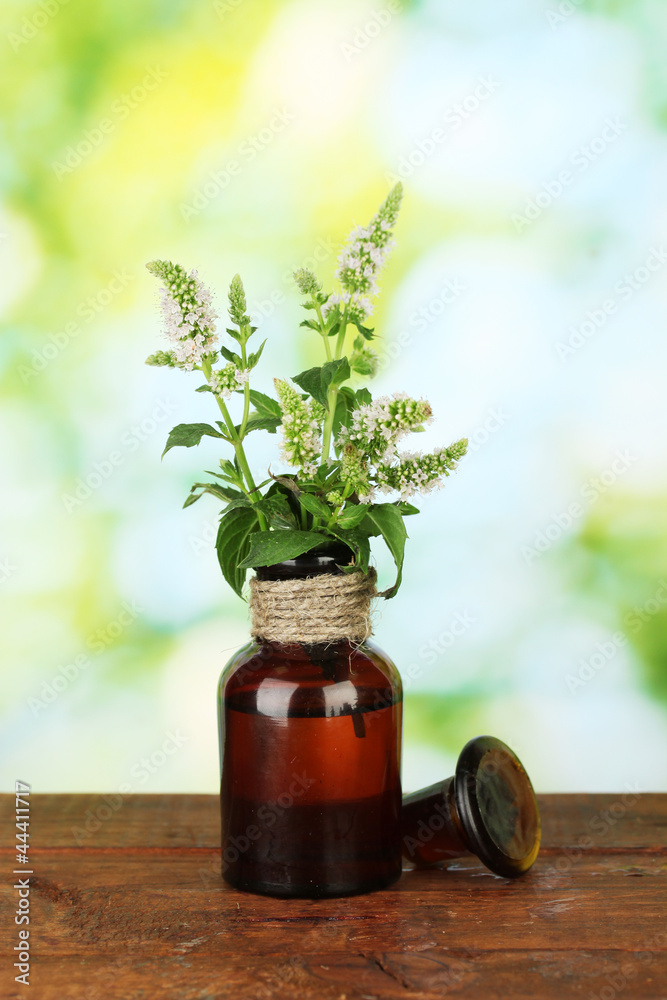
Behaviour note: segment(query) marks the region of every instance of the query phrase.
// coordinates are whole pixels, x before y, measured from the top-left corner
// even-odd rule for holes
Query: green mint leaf
[[[332,428],[333,438],[337,438],[343,426],[349,428],[352,416],[352,411],[355,407],[355,393],[349,386],[342,386],[339,390],[336,402],[336,406]]]
[[[323,392],[322,383],[322,370],[319,366],[304,371],[293,378],[293,381],[303,389],[317,401],[326,407],[327,403],[326,394],[326,388]]]
[[[266,338],[262,343],[259,348],[255,353],[251,353],[248,357],[247,365],[247,369],[253,369],[258,363],[260,359],[267,341]],[[241,364],[239,367],[243,367]]]
[[[239,369],[243,368],[243,364],[241,356],[233,352],[227,348],[221,345],[220,349],[220,353],[224,359],[235,364]]]
[[[359,323],[354,323],[356,327],[365,340],[372,340],[374,337],[374,329],[370,328],[364,326]]]
[[[277,488],[275,493],[266,496],[256,503],[255,507],[265,514],[270,523],[271,527],[280,528],[299,529],[300,524],[286,494],[279,491],[278,483],[272,486]]]
[[[361,388],[356,391],[355,397],[357,406],[362,405],[368,405],[372,404],[373,400],[371,392],[366,388]]]
[[[340,385],[350,378],[350,368],[347,358],[342,358],[333,361],[327,362],[321,367],[315,367],[304,371],[294,377],[293,381],[323,406],[327,408],[327,394],[330,385]]]
[[[279,417],[264,416],[256,411],[250,413],[246,426],[246,434],[256,430],[265,430],[271,433],[275,433],[281,422]]]
[[[233,328],[226,328],[226,332],[238,343],[243,344],[244,340],[243,334],[237,330]]]
[[[342,528],[355,528],[363,521],[368,511],[367,505],[362,504],[352,505],[345,508],[339,515],[337,519],[338,526]]]
[[[247,496],[241,495],[238,499],[234,499],[226,505],[220,516],[224,516],[231,511],[237,509],[254,507],[251,500]]]
[[[339,396],[336,401],[336,405],[332,427],[332,434],[335,446],[342,427],[349,427],[350,419],[350,412],[345,400]]]
[[[326,503],[309,493],[302,492],[299,496],[299,501],[302,507],[314,516],[320,517],[324,519],[326,524],[331,518],[332,512]]]
[[[415,506],[411,504],[406,501],[398,501],[393,504],[399,511],[403,516],[407,516],[414,515],[420,513],[419,509]]]
[[[407,538],[407,533],[401,512],[392,504],[382,504],[369,506],[363,527],[372,535],[381,535],[393,557],[397,570],[397,577],[395,583],[380,595],[388,599],[392,598],[399,589],[402,578],[405,542]]]
[[[275,483],[281,485],[297,495],[300,491],[296,483],[296,476],[292,475],[278,476],[274,476],[270,474]]]
[[[225,480],[227,480],[229,477],[218,472],[211,470],[204,470],[206,474]],[[232,490],[229,492],[238,492],[238,490],[234,491]]]
[[[204,470],[209,474],[221,479],[232,484],[236,489],[236,493],[244,489],[244,481],[238,469],[234,463],[226,459],[221,459],[220,464],[222,472],[218,473],[210,470]]]
[[[355,528],[345,528],[335,525],[327,529],[330,534],[348,546],[353,551],[355,558],[355,569],[367,573],[369,568],[370,554],[370,546],[368,535],[363,529]]]
[[[239,570],[272,565],[299,556],[325,542],[325,535],[312,531],[292,530],[258,531],[251,539],[248,553],[239,564]]]
[[[281,421],[281,410],[279,402],[265,394],[251,388],[249,393],[251,402],[255,407],[259,415],[266,417],[272,417],[277,419],[279,424]]]
[[[212,473],[208,473],[214,475],[218,478],[227,483],[230,483],[234,488],[239,486],[238,476],[231,477],[221,473]]]
[[[194,492],[190,493],[183,504],[183,508],[186,508],[198,501],[203,494],[203,490],[202,492]]]
[[[218,438],[224,438],[225,436],[210,425],[205,423],[194,423],[192,424],[178,424],[170,431],[167,442],[162,457],[175,446],[191,447],[199,444],[202,437],[206,435]]]
[[[368,376],[374,375],[377,367],[375,362],[362,356],[353,354],[350,360],[350,366],[353,371],[358,374]]]
[[[337,462],[332,463],[332,468],[327,469],[328,475],[321,491],[325,493],[334,489],[339,485],[340,469],[340,463]]]
[[[220,466],[223,472],[226,476],[231,477],[236,476],[238,472],[236,465],[228,459],[220,459]]]
[[[327,380],[327,384],[340,385],[349,379],[351,374],[348,359],[345,357],[340,359],[325,363],[322,368],[323,378]]]
[[[215,483],[194,483],[189,494],[182,507],[186,508],[198,500],[204,493],[208,493],[227,503],[232,502],[237,503],[240,501],[251,502],[240,491],[219,485]]]
[[[224,578],[238,596],[242,596],[242,591],[246,577],[246,569],[241,565],[249,550],[252,537],[260,532],[256,515],[252,507],[241,507],[228,511],[221,519],[216,541],[216,548],[219,562]]]

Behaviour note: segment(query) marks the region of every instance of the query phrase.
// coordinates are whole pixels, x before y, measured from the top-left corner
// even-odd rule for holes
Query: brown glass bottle
[[[237,888],[276,896],[321,897],[360,893],[384,887],[399,877],[401,870],[401,794],[400,771],[402,712],[401,681],[394,665],[370,642],[359,644],[343,640],[330,644],[286,644],[254,640],[238,652],[225,667],[218,686],[221,765],[222,873],[226,881]],[[314,553],[257,571],[262,580],[304,578],[334,571],[349,552],[336,549]]]

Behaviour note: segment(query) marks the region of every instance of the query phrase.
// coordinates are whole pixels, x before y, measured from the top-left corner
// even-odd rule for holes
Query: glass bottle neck
[[[269,566],[256,568],[256,574],[258,581],[273,581],[291,579],[301,579],[328,574],[339,575],[343,572],[341,567],[349,565],[353,558],[353,553],[348,547],[341,543],[333,543],[329,546],[313,550],[300,556]]]

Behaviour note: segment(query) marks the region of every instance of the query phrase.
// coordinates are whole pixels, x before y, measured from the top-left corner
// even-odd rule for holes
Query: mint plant
[[[354,228],[339,256],[336,274],[340,290],[326,293],[314,273],[302,267],[293,274],[308,314],[300,325],[322,338],[323,363],[287,379],[275,378],[276,399],[250,387],[250,374],[260,361],[265,341],[252,353],[247,346],[258,329],[250,322],[242,279],[236,274],[229,287],[229,346],[219,344],[211,293],[196,274],[168,261],[152,261],[146,267],[163,282],[161,306],[169,348],[150,355],[146,364],[200,372],[205,380],[196,391],[212,393],[222,418],[213,423],[180,423],[170,432],[163,455],[176,446],[193,447],[205,436],[221,439],[232,450],[209,481],[195,483],[183,506],[190,506],[206,492],[224,503],[215,546],[223,576],[240,597],[248,570],[293,558],[334,541],[346,544],[354,555],[348,571],[369,572],[370,538],[382,536],[396,563],[397,580],[382,596],[392,598],[400,587],[407,534],[403,518],[420,512],[408,499],[440,486],[466,452],[466,438],[427,454],[399,451],[398,444],[409,434],[422,431],[433,420],[429,402],[399,393],[374,399],[367,387],[354,388],[350,380],[375,375],[378,359],[370,345],[376,335],[368,323],[378,291],[378,278],[393,244],[392,234],[402,199],[402,185],[395,186],[367,226]],[[256,483],[243,444],[253,432],[275,433],[281,428],[283,461],[291,470]],[[395,498],[379,503],[381,495]]]

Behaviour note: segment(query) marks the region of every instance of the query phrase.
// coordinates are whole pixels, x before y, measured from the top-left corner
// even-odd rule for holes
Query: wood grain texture
[[[628,792],[617,795],[542,796],[543,849],[533,871],[515,882],[493,876],[472,856],[455,860],[446,869],[406,870],[399,882],[384,892],[337,900],[278,900],[237,892],[221,883],[218,855],[218,800],[212,796],[153,796],[31,795],[31,986],[15,985],[8,961],[1,972],[0,997],[40,1000],[212,1000],[216,998],[319,998],[341,1000],[504,997],[667,1000],[667,796]],[[16,944],[13,834],[13,796],[0,796],[1,909],[11,917],[2,922],[3,955],[9,955]]]

